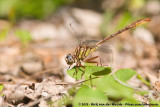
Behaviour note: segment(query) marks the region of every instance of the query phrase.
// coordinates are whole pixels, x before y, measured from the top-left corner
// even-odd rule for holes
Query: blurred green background
[[[0,17],[2,18],[6,18],[12,21],[13,21],[20,18],[32,18],[41,19],[50,15],[58,8],[63,5],[68,3],[72,3],[72,0],[0,0]]]
[[[89,9],[97,12],[101,14],[103,14],[103,19],[102,24],[100,28],[100,33],[101,31],[102,36],[106,36],[106,33],[109,33],[114,32],[121,28],[125,26],[129,23],[135,21],[144,17],[150,17],[153,15],[159,14],[159,10],[158,9],[156,14],[156,9],[151,9],[156,7],[156,3],[160,3],[160,0],[110,0],[0,0],[0,18],[3,19],[10,21],[12,24],[16,24],[20,19],[35,19],[42,20],[46,19],[51,16],[58,10],[61,8],[66,6],[71,7],[76,7],[84,9]],[[112,24],[112,20],[116,18],[117,17],[119,18],[116,22],[116,24],[111,26],[110,24]],[[2,34],[1,38],[2,38],[6,31],[2,31],[1,34]],[[149,3],[152,2],[154,3]]]
[[[12,21],[15,21],[16,19],[25,18],[29,18],[42,19],[47,17],[53,14],[56,10],[65,5],[78,7],[83,8],[89,8],[99,12],[104,13],[104,14],[108,21],[109,20],[108,18],[112,18],[115,14],[120,13],[122,13],[123,19],[121,22],[122,24],[127,19],[129,19],[134,16],[134,17],[141,16],[144,14],[146,15],[146,11],[144,7],[149,0],[0,0],[0,18],[8,19]],[[160,2],[159,0],[157,1]]]

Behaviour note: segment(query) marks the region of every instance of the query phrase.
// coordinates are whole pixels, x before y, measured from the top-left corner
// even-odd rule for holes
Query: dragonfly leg
[[[98,62],[96,61],[91,61],[97,58],[99,58],[101,67],[102,65],[101,58],[98,56],[96,56],[85,60],[84,62],[91,63],[96,63],[98,67]]]
[[[70,65],[67,70],[69,70],[71,66],[72,65]]]
[[[84,68],[84,72],[82,69],[81,80],[83,75],[84,75],[85,71],[85,66],[84,66],[80,63],[79,65],[83,68]]]
[[[76,64],[76,69],[74,73],[73,74],[73,78],[75,74],[76,76],[77,74],[77,72],[79,68],[79,66],[80,65]]]

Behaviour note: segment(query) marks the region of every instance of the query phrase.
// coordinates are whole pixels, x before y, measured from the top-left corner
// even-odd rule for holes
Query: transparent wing
[[[109,47],[107,43],[102,44],[100,47],[98,47],[96,51],[98,51],[106,53],[112,53],[112,49]],[[83,45],[87,45],[91,47],[99,41],[97,40],[86,40],[82,42]]]
[[[90,39],[82,41],[82,45],[87,45],[92,46],[99,41],[97,40],[88,40]]]
[[[86,37],[87,33],[85,27],[77,20],[73,18],[70,18],[67,22],[68,27],[71,32],[72,32],[76,39],[77,39],[78,43],[82,43],[80,42],[86,40]]]
[[[106,44],[102,44],[99,48],[98,46],[97,52],[98,51],[106,53],[112,53],[113,52],[111,48]]]

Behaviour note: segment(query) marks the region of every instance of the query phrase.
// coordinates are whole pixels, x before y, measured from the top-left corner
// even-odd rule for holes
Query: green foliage
[[[28,42],[32,41],[32,39],[31,35],[28,31],[24,30],[19,30],[21,29],[15,31],[15,33],[16,35],[24,46],[28,44]]]
[[[86,80],[90,79],[90,81],[84,82],[80,86],[80,87],[76,92],[76,87],[72,88],[68,91],[70,96],[74,96],[73,99],[68,98],[69,103],[73,105],[75,107],[83,106],[92,107],[93,105],[102,104],[102,106],[114,106],[112,105],[113,103],[118,104],[123,104],[120,106],[132,106],[126,104],[142,104],[142,102],[136,100],[134,96],[135,94],[142,95],[148,94],[150,92],[139,90],[141,91],[136,91],[127,84],[127,81],[131,79],[134,76],[138,75],[137,78],[143,81],[145,80],[137,74],[136,71],[133,70],[128,68],[124,69],[117,70],[114,74],[109,74],[111,73],[111,69],[110,67],[92,66],[85,66],[85,72],[84,76],[85,80]],[[75,74],[74,78],[79,79],[81,79],[82,70],[84,70],[84,68],[83,67],[79,67],[77,70],[77,74]],[[72,76],[76,69],[76,66],[66,72],[71,76]],[[154,101],[153,101],[151,102],[156,102]],[[98,78],[93,78],[96,77]],[[126,84],[128,85],[123,85]],[[105,105],[108,104],[110,105]]]
[[[40,19],[46,16],[51,14],[53,12],[59,7],[64,4],[72,2],[72,0],[0,0],[0,17],[8,17],[9,19],[14,20],[16,18],[26,17],[31,18],[36,18]]]

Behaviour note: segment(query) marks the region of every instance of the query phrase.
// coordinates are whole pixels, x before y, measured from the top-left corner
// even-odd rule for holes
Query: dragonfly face
[[[65,59],[65,60],[68,65],[73,65],[71,64],[75,63],[75,61],[72,55],[71,54],[67,54],[66,58]]]

